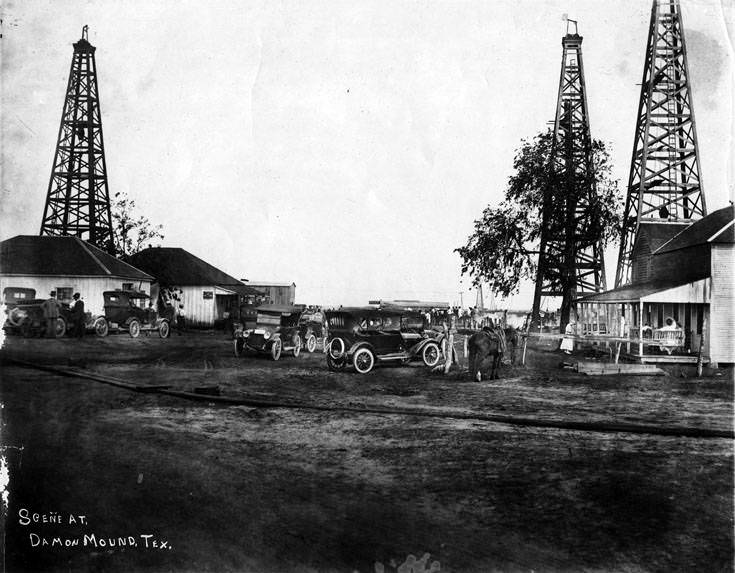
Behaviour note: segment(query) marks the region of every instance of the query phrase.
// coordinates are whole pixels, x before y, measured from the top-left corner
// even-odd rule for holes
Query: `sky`
[[[39,233],[73,48],[86,23],[96,56],[110,194],[126,192],[152,223],[164,225],[164,246],[181,247],[234,276],[255,281],[296,282],[296,302],[331,305],[365,304],[374,299],[417,299],[474,305],[476,295],[454,249],[464,244],[483,208],[500,203],[520,141],[545,130],[555,111],[566,13],[580,25],[592,137],[607,142],[622,190],[627,183],[651,7],[650,0],[535,0],[307,2],[72,0],[3,1],[0,76],[2,151],[0,241],[19,234]],[[707,210],[725,206],[735,193],[733,158],[733,30],[734,0],[681,0]],[[533,287],[525,284],[518,295],[497,304],[530,309]],[[617,245],[606,256],[608,287],[614,280]]]

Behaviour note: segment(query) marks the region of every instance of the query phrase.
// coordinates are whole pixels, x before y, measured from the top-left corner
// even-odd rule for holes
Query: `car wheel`
[[[168,321],[166,320],[165,320],[160,323],[158,331],[159,333],[159,337],[164,339],[169,337],[170,335],[170,326]]]
[[[56,337],[59,338],[64,336],[66,332],[67,328],[66,322],[62,317],[58,317],[56,323]]]
[[[109,331],[109,326],[106,319],[103,317],[98,317],[94,323],[94,330],[96,335],[100,337],[106,337]]]
[[[274,361],[278,361],[281,355],[282,349],[282,341],[279,339],[275,339],[271,345],[270,351],[271,353],[271,357]]]
[[[316,349],[317,344],[317,340],[315,336],[312,334],[307,339],[306,344],[306,348],[309,353],[313,353]]]
[[[128,327],[129,329],[129,333],[131,338],[137,338],[140,334],[140,322],[136,319],[132,319],[129,323]]]
[[[331,354],[327,351],[327,363],[329,370],[334,371],[339,371],[344,369],[346,365],[346,359],[344,355],[337,358],[333,358]]]
[[[435,367],[439,361],[440,357],[440,350],[439,345],[433,342],[428,342],[424,347],[421,354],[424,364],[429,367]]]
[[[328,343],[327,348],[327,354],[335,360],[342,358],[345,352],[346,348],[345,342],[340,338],[334,338]]]
[[[16,307],[11,310],[8,315],[8,320],[12,326],[20,326],[26,316],[25,313]]]
[[[375,355],[369,348],[364,347],[360,348],[354,353],[352,361],[356,371],[361,374],[367,374],[373,369],[375,362]]]
[[[300,353],[301,349],[302,341],[300,335],[296,334],[294,337],[293,342],[294,343],[293,354],[294,357],[298,357]]]
[[[244,349],[244,340],[239,337],[234,339],[234,355],[238,358],[242,356]]]

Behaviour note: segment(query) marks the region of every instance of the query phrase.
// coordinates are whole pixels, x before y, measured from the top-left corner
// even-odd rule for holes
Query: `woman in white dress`
[[[570,321],[567,325],[565,329],[565,335],[562,339],[560,350],[564,351],[567,354],[571,354],[574,347],[574,341],[573,337],[575,328],[575,324],[574,321]]]

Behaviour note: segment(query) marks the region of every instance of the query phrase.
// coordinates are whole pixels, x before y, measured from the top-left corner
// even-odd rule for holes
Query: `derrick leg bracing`
[[[109,252],[115,253],[111,219],[111,214],[104,149],[95,57],[96,48],[88,43],[86,25],[80,40],[75,44],[54,159],[40,233],[42,235],[72,235],[77,236]]]

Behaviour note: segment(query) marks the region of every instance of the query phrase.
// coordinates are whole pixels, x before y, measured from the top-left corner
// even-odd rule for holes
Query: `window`
[[[57,300],[62,301],[71,301],[73,294],[73,287],[56,287],[56,296]]]
[[[134,286],[133,283],[122,283],[122,290],[125,291],[132,291]]]
[[[203,291],[203,299],[205,300],[209,300],[213,299],[213,291]]]

